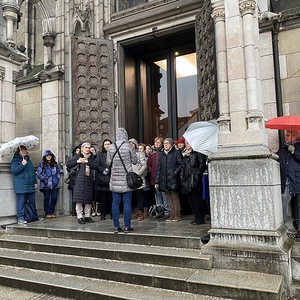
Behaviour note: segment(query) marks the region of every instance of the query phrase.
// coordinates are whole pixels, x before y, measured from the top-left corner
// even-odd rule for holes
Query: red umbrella
[[[285,116],[273,118],[268,121],[267,122],[265,126],[266,128],[282,130],[289,130],[293,131],[296,130],[300,130],[300,116],[295,116],[291,115],[289,116]]]

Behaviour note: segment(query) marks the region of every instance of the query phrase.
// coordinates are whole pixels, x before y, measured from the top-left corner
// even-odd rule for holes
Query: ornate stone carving
[[[215,23],[220,21],[224,21],[225,19],[225,9],[223,8],[214,8],[212,12],[212,18],[213,18]]]
[[[256,9],[256,1],[254,0],[244,0],[239,3],[239,8],[242,15],[243,17],[246,14],[254,14],[254,13]]]
[[[12,79],[12,81],[15,85],[18,81],[19,77],[19,72],[15,71],[12,71],[12,76],[13,74]]]
[[[212,18],[212,12],[211,1],[205,1],[204,5],[196,17],[196,50],[197,56],[198,78],[197,77],[198,85],[199,104],[200,116],[200,120],[204,120],[217,119],[218,117],[217,93],[216,70],[215,48],[214,31],[214,24]]]
[[[5,77],[5,68],[1,66],[0,67],[0,80],[3,81]]]
[[[74,37],[72,40],[73,98],[73,144],[76,144],[88,141],[95,145],[99,145],[104,138],[111,138],[113,133],[113,118],[114,100],[113,87],[113,46],[112,41],[78,37]]]
[[[75,27],[78,22],[80,25],[80,30],[83,32],[89,30],[89,35],[92,36],[93,36],[93,32],[92,25],[93,24],[92,19],[93,13],[90,6],[89,2],[81,0],[77,0],[76,2],[75,0]]]
[[[47,62],[45,66],[45,69],[48,70],[54,67],[54,64],[52,60],[52,49],[55,44],[55,42],[56,34],[52,33],[46,33],[48,34],[43,34],[44,45],[47,49]]]

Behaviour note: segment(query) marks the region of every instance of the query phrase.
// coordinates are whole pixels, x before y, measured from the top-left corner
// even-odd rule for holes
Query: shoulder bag
[[[137,189],[142,186],[143,182],[142,178],[136,173],[134,172],[128,172],[126,168],[123,160],[120,154],[119,149],[115,143],[116,148],[122,164],[125,170],[126,174],[126,179],[128,187],[134,190]]]

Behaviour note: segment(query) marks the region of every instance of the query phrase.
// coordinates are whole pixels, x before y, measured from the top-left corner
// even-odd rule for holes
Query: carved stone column
[[[56,34],[52,33],[45,33],[47,34],[43,34],[44,45],[47,49],[47,61],[45,65],[45,69],[49,70],[50,69],[55,66],[52,60],[52,49],[55,44],[55,42]]]
[[[218,77],[217,75],[219,104],[220,118],[219,116],[218,121],[220,128],[220,139],[226,138],[226,134],[230,133],[230,111],[229,107],[228,86],[227,60],[226,38],[225,27],[225,9],[222,3],[224,1],[220,1],[213,6],[213,10],[212,15],[215,25],[216,52],[217,64],[217,69]]]
[[[241,13],[243,25],[244,50],[245,52],[245,69],[247,92],[247,96],[248,112],[246,117],[248,124],[248,130],[258,130],[264,126],[262,110],[262,105],[259,104],[259,94],[258,87],[257,83],[260,78],[258,78],[258,70],[259,62],[256,55],[256,51],[258,46],[257,43],[256,34],[258,34],[257,29],[255,32],[255,22],[258,23],[258,19],[256,17],[256,0],[242,0],[239,4],[239,8]]]
[[[6,21],[6,41],[9,46],[14,47],[15,47],[15,37],[14,39],[15,24],[17,20],[18,17],[19,7],[17,3],[9,2],[4,2],[2,6],[3,14],[3,16]]]

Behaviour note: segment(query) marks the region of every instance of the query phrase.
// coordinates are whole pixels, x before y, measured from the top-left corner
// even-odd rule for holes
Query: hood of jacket
[[[116,141],[121,141],[119,142],[128,141],[128,134],[125,128],[120,128],[122,127],[116,129]]]
[[[138,143],[136,139],[132,138],[128,140],[130,141],[128,142],[131,142],[135,144],[137,150],[138,148]]]
[[[45,150],[42,155],[43,160],[46,156],[51,155],[52,155],[54,159],[55,157],[55,156],[51,150]]]

